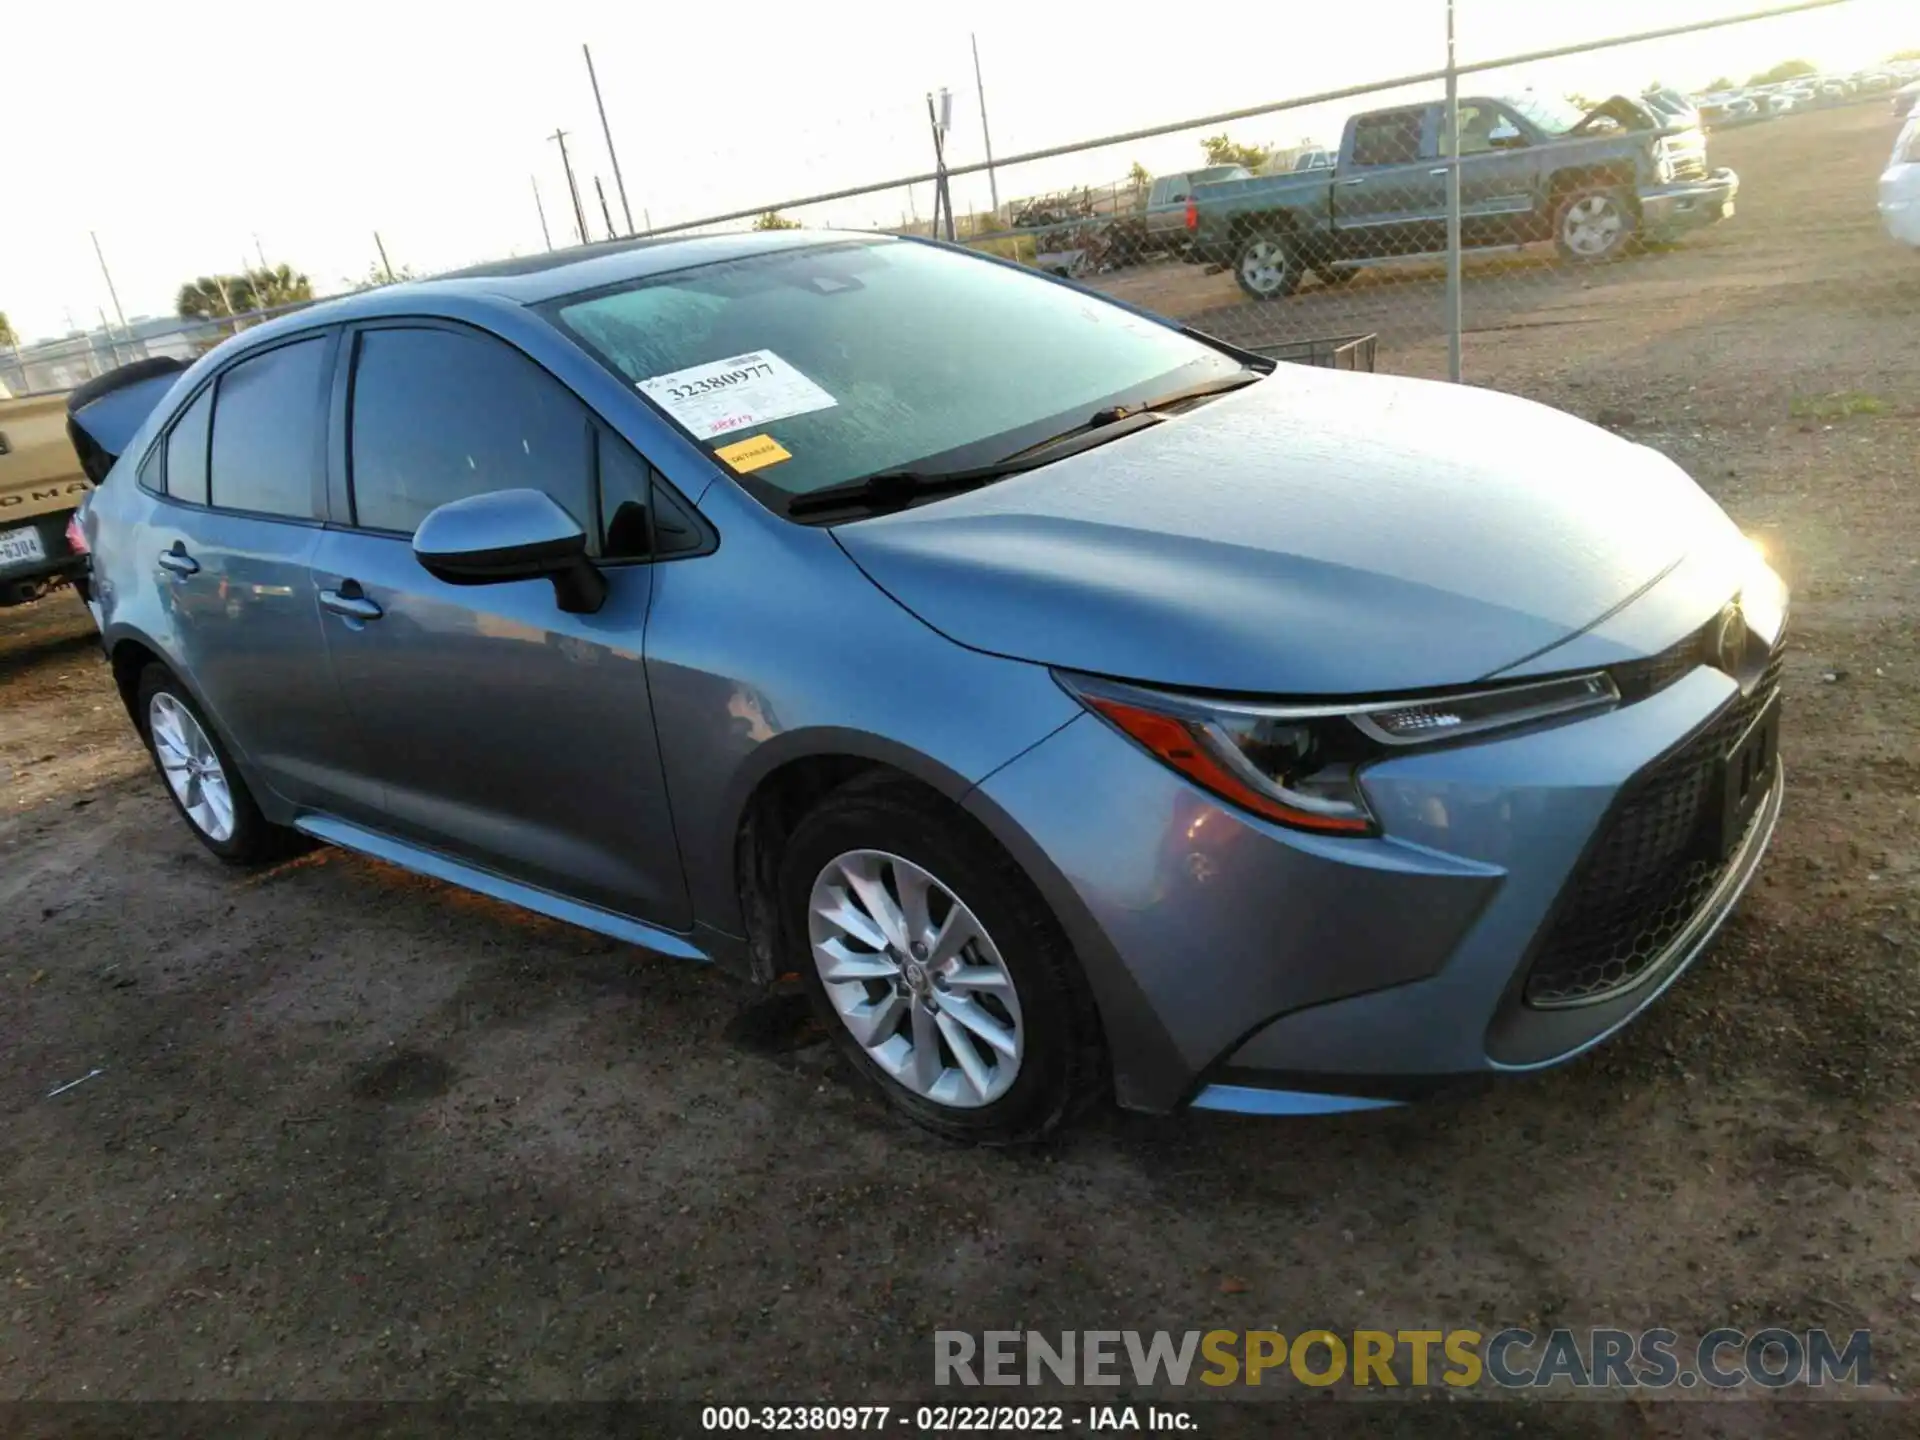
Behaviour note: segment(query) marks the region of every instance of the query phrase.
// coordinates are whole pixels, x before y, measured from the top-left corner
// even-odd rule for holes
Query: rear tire
[[[314,842],[295,831],[269,823],[262,814],[223,741],[189,693],[165,666],[154,662],[142,672],[136,692],[136,722],[173,803],[197,839],[218,858],[232,865],[250,865],[276,860],[312,847]]]
[[[1021,870],[967,815],[914,783],[890,776],[858,779],[827,796],[794,830],[780,862],[778,889],[784,946],[822,1021],[850,1063],[896,1110],[942,1137],[986,1146],[1038,1141],[1099,1096],[1107,1070],[1094,1005],[1075,956],[1054,918]]]
[[[1235,252],[1233,266],[1236,280],[1243,292],[1257,300],[1270,300],[1291,295],[1301,282],[1303,265],[1290,238],[1277,232],[1261,230],[1253,232],[1243,238]]]

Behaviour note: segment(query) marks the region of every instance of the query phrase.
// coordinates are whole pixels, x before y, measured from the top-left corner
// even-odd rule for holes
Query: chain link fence
[[[1801,11],[1870,6],[1874,0],[1805,0],[1792,5],[1522,55],[1450,59],[1438,46],[1432,70],[977,163],[782,199],[646,231],[650,234],[704,233],[755,223],[931,234],[1054,273],[1246,347],[1287,355],[1354,356],[1337,342],[1365,335],[1378,369],[1497,385],[1516,364],[1561,373],[1664,345],[1723,377],[1738,368],[1741,326],[1761,311],[1783,325],[1782,296],[1809,322],[1798,341],[1780,346],[1816,385],[1827,374],[1834,389],[1920,383],[1920,348],[1889,331],[1884,353],[1820,340],[1819,307],[1840,305],[1887,323],[1912,311],[1920,258],[1884,233],[1874,189],[1897,135],[1896,91],[1920,74],[1919,61],[1692,94],[1653,86],[1686,44],[1709,32],[1761,38]],[[272,312],[210,320],[143,322],[0,353],[0,381],[16,392],[68,388],[119,363],[160,353],[190,358]],[[835,171],[818,162],[795,172],[824,179]],[[1597,72],[1612,74],[1620,89],[1596,89]]]
[[[1898,132],[1896,91],[1920,75],[1915,61],[1694,93],[1658,85],[1702,34],[1739,32],[1749,55],[1776,33],[1782,60],[1794,53],[1786,19],[1855,0],[1818,0],[1521,55],[1435,59],[1433,70],[1001,159],[991,170],[999,205],[985,207],[985,163],[949,168],[953,218],[940,211],[936,173],[781,201],[655,230],[656,235],[733,228],[749,218],[949,236],[960,243],[1049,271],[1247,347],[1283,354],[1336,354],[1344,337],[1376,336],[1378,369],[1498,384],[1523,350],[1533,368],[1560,371],[1664,342],[1727,374],[1741,359],[1713,349],[1790,282],[1794,306],[1834,302],[1877,314],[1912,313],[1920,259],[1884,234],[1874,190]],[[1867,371],[1920,383],[1918,347],[1889,338],[1886,353],[1843,355],[1802,348],[1795,363],[1819,360],[1840,388]],[[1618,89],[1594,86],[1603,71]]]

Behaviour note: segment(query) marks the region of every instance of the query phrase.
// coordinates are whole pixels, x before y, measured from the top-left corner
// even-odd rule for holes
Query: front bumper
[[[1705,181],[1654,187],[1640,191],[1641,232],[1644,238],[1655,241],[1667,239],[1730,217],[1734,212],[1739,183],[1737,173],[1723,167]]]
[[[968,801],[1000,833],[1021,835],[1020,856],[1054,906],[1084,963],[1107,1031],[1117,1099],[1128,1107],[1167,1112],[1184,1104],[1289,1114],[1390,1102],[1454,1081],[1560,1063],[1607,1037],[1654,1001],[1693,960],[1749,881],[1771,836],[1781,800],[1778,775],[1711,893],[1628,989],[1573,1008],[1533,1009],[1521,996],[1537,943],[1624,791],[1741,702],[1735,680],[1704,666],[1638,702],[1580,723],[1377,763],[1364,780],[1385,837],[1361,839],[1314,836],[1268,824],[1197,790],[1091,715],[1077,720],[982,783]]]

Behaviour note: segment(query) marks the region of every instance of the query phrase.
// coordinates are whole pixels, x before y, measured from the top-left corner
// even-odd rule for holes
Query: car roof
[[[820,230],[776,230],[685,236],[643,237],[609,241],[473,266],[429,278],[386,286],[321,301],[243,332],[251,343],[320,324],[408,313],[415,299],[426,294],[466,296],[533,306],[566,295],[605,288],[683,269],[781,251],[803,249],[844,240],[889,240],[901,238],[876,232]]]

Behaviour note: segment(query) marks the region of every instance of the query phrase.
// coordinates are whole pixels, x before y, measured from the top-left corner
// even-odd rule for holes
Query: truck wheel
[[[1243,240],[1234,261],[1235,277],[1242,290],[1254,299],[1265,300],[1287,296],[1299,286],[1302,268],[1291,241],[1285,236],[1269,232],[1254,232]]]
[[[1637,229],[1637,213],[1628,194],[1620,188],[1594,185],[1577,187],[1564,195],[1555,213],[1554,232],[1560,255],[1569,262],[1587,264],[1612,260],[1628,250]]]

